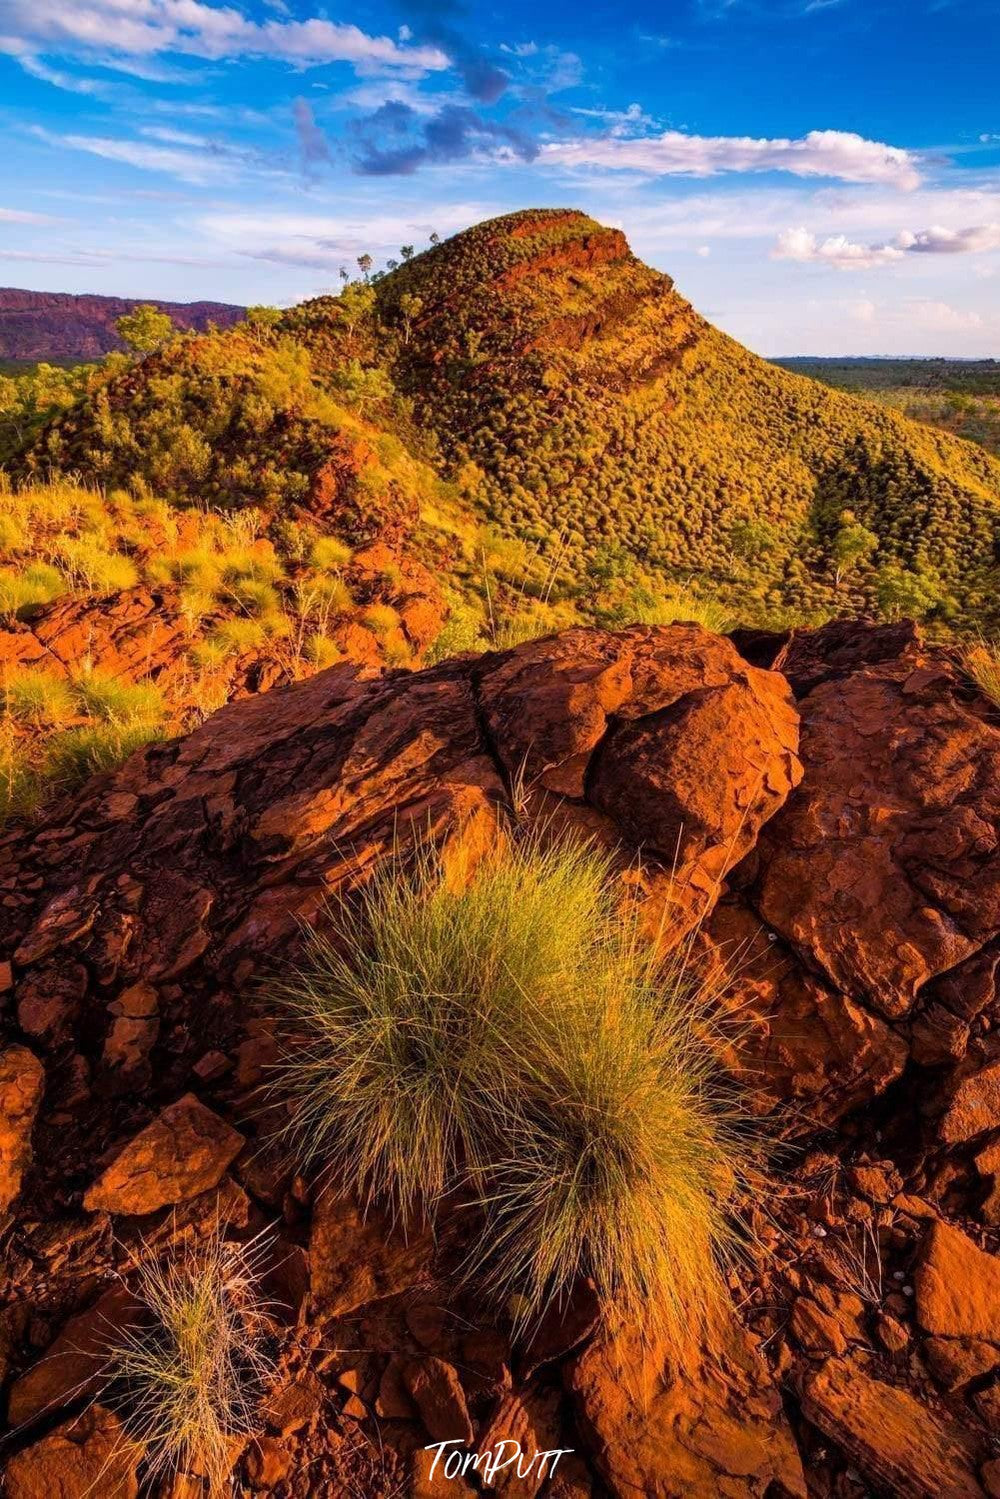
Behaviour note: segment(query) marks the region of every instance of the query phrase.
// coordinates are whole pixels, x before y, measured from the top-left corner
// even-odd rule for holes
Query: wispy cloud
[[[401,243],[426,243],[431,232],[447,233],[497,213],[498,204],[469,202],[438,207],[429,214],[426,206],[394,213],[355,211],[342,214],[309,214],[261,210],[206,213],[199,221],[199,229],[211,242],[250,258],[287,266],[317,269],[333,273],[344,263],[352,266],[359,253],[372,253],[377,261],[398,253]]]
[[[232,178],[234,167],[249,166],[273,172],[279,169],[264,162],[258,152],[174,130],[164,130],[148,127],[143,131],[144,139],[138,140],[70,133],[60,134],[39,126],[32,126],[27,133],[55,148],[85,153],[145,170],[166,173],[198,186]]]
[[[705,178],[723,173],[782,172],[805,178],[826,177],[848,182],[889,185],[902,190],[913,190],[921,181],[918,158],[910,150],[867,139],[854,133],[830,130],[815,130],[800,138],[708,137],[670,130],[658,135],[635,137],[605,136],[552,143],[542,148],[541,163],[577,167],[590,166],[634,171],[655,176],[682,175]]]
[[[304,175],[308,180],[313,177],[318,166],[332,163],[333,155],[328,141],[322,129],[317,125],[312,107],[304,98],[298,97],[293,102],[292,110],[294,123],[299,146],[301,166]]]
[[[9,209],[0,207],[0,223],[40,226],[53,224],[59,221],[51,216],[29,211]]]
[[[273,58],[304,67],[342,61],[361,71],[398,69],[419,75],[449,66],[447,54],[437,44],[405,46],[388,37],[369,36],[357,26],[315,17],[303,21],[281,18],[255,22],[231,7],[205,3],[201,0],[0,0],[0,35],[30,52],[64,51],[147,57],[162,53],[186,54],[208,59]]]

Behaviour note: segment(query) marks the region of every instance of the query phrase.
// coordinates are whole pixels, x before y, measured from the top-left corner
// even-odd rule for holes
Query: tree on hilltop
[[[153,304],[141,304],[131,312],[123,315],[116,320],[115,327],[119,336],[132,353],[145,357],[157,351],[167,343],[176,331],[172,319]]]

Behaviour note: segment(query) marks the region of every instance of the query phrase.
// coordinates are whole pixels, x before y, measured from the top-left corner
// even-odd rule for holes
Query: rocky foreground
[[[926,647],[912,627],[848,624],[784,636],[715,637],[690,624],[612,633],[582,630],[412,674],[345,666],[223,709],[187,738],[152,747],[0,845],[0,1369],[6,1394],[5,1493],[11,1499],[139,1493],[140,1457],[120,1444],[120,1417],[98,1400],[103,1347],[132,1311],[124,1278],[141,1257],[176,1252],[224,1218],[238,1234],[277,1225],[267,1289],[282,1305],[280,1376],[260,1411],[260,1436],[233,1455],[236,1492],[291,1496],[662,1496],[1000,1496],[1000,1047],[995,973],[1000,955],[1000,721],[945,651]],[[776,1113],[789,1144],[775,1166],[773,1195],[750,1206],[755,1243],[733,1284],[734,1321],[722,1367],[679,1367],[632,1329],[600,1328],[586,1285],[524,1343],[455,1280],[464,1233],[460,1214],[435,1237],[415,1226],[406,1238],[300,1174],[274,1145],[259,1090],[276,1052],[266,990],[331,892],[349,889],[392,848],[433,832],[459,859],[486,845],[510,811],[574,826],[618,848],[622,878],[673,936],[692,932],[700,964],[732,968],[726,1004],[738,1019],[727,1061],[761,1115]],[[427,1445],[454,1440],[480,1451],[510,1437],[531,1451],[572,1448],[555,1469],[446,1480]],[[198,1475],[183,1475],[159,1492],[181,1499],[204,1492]]]

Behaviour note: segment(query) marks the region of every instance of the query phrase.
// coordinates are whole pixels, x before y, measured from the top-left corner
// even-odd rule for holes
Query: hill
[[[563,544],[575,569],[588,566],[602,548],[623,546],[667,574],[707,573],[732,601],[781,609],[844,605],[832,584],[842,512],[848,508],[879,542],[846,591],[875,604],[879,565],[900,568],[974,611],[990,601],[1000,529],[1000,465],[975,448],[773,367],[706,323],[663,276],[635,259],[622,235],[574,213],[524,213],[480,226],[416,258],[378,285],[382,316],[399,328],[405,297],[417,297],[421,309],[397,349],[393,375],[454,466],[470,460],[483,471],[476,497],[498,523],[549,548]]]
[[[428,463],[478,520],[522,548],[521,577],[544,576],[549,600],[604,598],[602,620],[648,617],[658,598],[685,585],[741,621],[775,625],[836,612],[907,613],[976,625],[996,617],[1000,464],[978,448],[763,361],[704,321],[665,276],[634,258],[623,235],[572,211],[539,209],[480,224],[340,297],[305,303],[269,326],[183,339],[140,366],[96,378],[84,402],[60,415],[9,460],[16,478],[47,472],[54,464],[105,483],[143,485],[168,498],[277,504],[310,490],[337,436],[321,414],[324,400],[355,409],[392,443]]]
[[[0,359],[24,361],[90,360],[124,347],[115,330],[115,321],[146,300],[32,291],[13,288],[0,288]],[[244,314],[241,307],[207,301],[186,304],[147,299],[170,316],[178,328],[203,330],[211,323],[227,328]]]

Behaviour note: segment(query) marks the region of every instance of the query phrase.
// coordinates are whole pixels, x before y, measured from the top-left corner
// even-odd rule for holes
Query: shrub
[[[629,917],[616,910],[608,858],[583,845],[530,839],[504,845],[484,859],[467,882],[451,880],[433,852],[420,851],[413,872],[393,865],[372,880],[355,908],[334,907],[329,935],[310,934],[302,964],[275,991],[293,1019],[277,1086],[294,1100],[292,1134],[305,1161],[331,1168],[343,1184],[405,1216],[461,1183],[476,1190],[486,1225],[469,1262],[501,1294],[517,1294],[533,1313],[567,1290],[579,1274],[592,1275],[605,1306],[655,1319],[676,1338],[709,1329],[724,1298],[720,1267],[730,1240],[726,1204],[743,1166],[735,1126],[712,1086],[712,1058],[698,996],[681,967],[659,966]]]
[[[257,1288],[260,1267],[259,1240],[247,1246],[230,1243],[217,1234],[173,1263],[143,1265],[135,1294],[146,1315],[138,1325],[124,1329],[110,1348],[107,1363],[108,1390],[121,1411],[129,1438],[144,1452],[146,1469],[154,1479],[190,1471],[207,1476],[211,1494],[223,1492],[233,1461],[234,1446],[257,1430],[256,1408],[274,1368],[266,1346],[265,1308]]]
[[[4,712],[10,719],[37,727],[51,727],[64,722],[73,715],[75,707],[74,696],[67,681],[48,672],[28,668],[11,672],[0,684]]]

